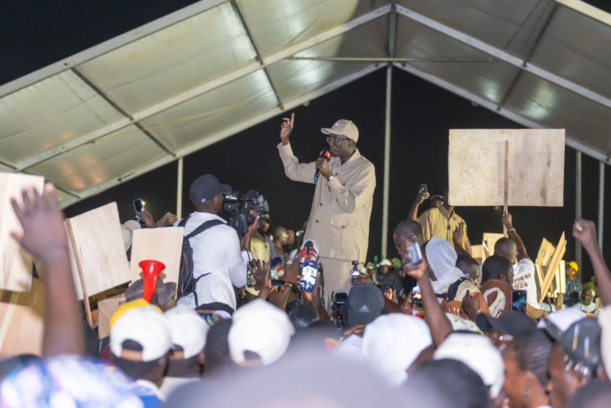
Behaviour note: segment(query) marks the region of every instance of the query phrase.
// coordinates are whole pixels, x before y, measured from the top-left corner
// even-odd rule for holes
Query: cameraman
[[[206,174],[197,178],[191,185],[189,195],[191,201],[196,209],[188,218],[185,226],[184,235],[186,236],[205,222],[212,220],[222,220],[223,224],[213,226],[190,239],[190,243],[193,253],[194,277],[197,281],[195,289],[198,305],[195,304],[195,297],[191,294],[180,298],[177,303],[186,305],[192,308],[204,305],[208,305],[215,310],[225,310],[231,313],[236,309],[237,305],[234,287],[240,288],[246,284],[247,276],[247,261],[253,258],[249,251],[251,236],[258,226],[258,221],[250,225],[243,239],[243,245],[245,249],[241,251],[240,239],[235,229],[225,223],[219,215],[223,207],[224,199],[223,194],[231,193],[232,189],[229,185],[221,184],[216,177],[210,174]],[[173,226],[179,226],[177,221]]]

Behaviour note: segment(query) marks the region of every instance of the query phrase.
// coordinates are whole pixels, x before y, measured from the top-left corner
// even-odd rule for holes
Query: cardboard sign
[[[449,156],[449,203],[454,206],[503,206],[505,202],[505,173],[507,170],[507,205],[512,206],[563,206],[565,135],[564,129],[462,129],[450,131]],[[505,141],[508,141],[508,156],[505,151]]]
[[[31,255],[24,250],[11,236],[11,231],[22,235],[23,229],[13,210],[10,199],[14,198],[21,204],[21,195],[22,189],[34,187],[41,195],[44,187],[44,177],[9,173],[0,173],[0,289],[22,292],[29,292],[31,284],[33,261]]]
[[[107,298],[98,302],[98,317],[99,315],[98,334],[100,340],[110,335],[110,320],[113,315],[120,306],[126,302],[125,294],[121,293]]]
[[[26,353],[42,356],[42,349],[44,326],[43,314],[44,310],[44,285],[39,279],[32,279],[31,291],[28,293],[12,292],[4,290],[0,292],[0,359]]]
[[[162,262],[166,267],[162,273],[164,283],[173,282],[178,284],[178,279],[184,233],[184,227],[168,227],[166,228],[160,228],[138,229],[133,232],[131,258],[130,268],[131,272],[130,279],[134,281],[141,278],[141,269],[138,263],[143,260],[154,260]]]

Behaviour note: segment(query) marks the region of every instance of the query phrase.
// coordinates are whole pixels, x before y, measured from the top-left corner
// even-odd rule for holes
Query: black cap
[[[347,308],[347,318],[349,326],[366,325],[382,314],[385,306],[383,295],[379,288],[372,284],[359,284],[352,287],[348,296],[346,304]]]
[[[564,332],[548,320],[544,330],[550,335],[554,341],[562,345],[569,359],[578,367],[586,367],[592,374],[596,370],[601,359],[600,352],[600,339],[602,331],[597,319],[587,317],[574,323]]]
[[[481,313],[477,316],[476,321],[477,326],[484,332],[487,333],[494,329],[501,333],[513,336],[525,331],[535,329],[536,325],[535,321],[533,320],[524,313],[519,311],[512,311],[498,318],[494,318],[489,315]]]
[[[230,185],[221,184],[215,176],[210,174],[206,174],[195,179],[192,183],[190,189],[189,196],[192,202],[196,203],[199,202],[205,202],[213,198],[219,194],[229,194],[232,190]]]

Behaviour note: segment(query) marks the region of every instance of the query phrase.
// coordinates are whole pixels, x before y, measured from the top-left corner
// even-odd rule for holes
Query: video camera
[[[230,225],[236,230],[241,237],[245,235],[248,230],[248,227],[254,223],[256,217],[250,213],[253,211],[260,215],[259,226],[264,226],[264,215],[269,213],[268,203],[258,191],[252,190],[243,194],[237,191],[229,193],[224,195],[225,202],[223,208],[231,214],[229,221]]]

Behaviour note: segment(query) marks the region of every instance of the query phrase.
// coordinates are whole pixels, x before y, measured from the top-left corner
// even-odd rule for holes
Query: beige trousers
[[[351,261],[329,258],[323,257],[319,257],[317,262],[322,263],[324,270],[324,292],[325,306],[327,310],[331,310],[332,300],[332,293],[342,291],[348,293],[351,287],[350,271],[352,267]]]

